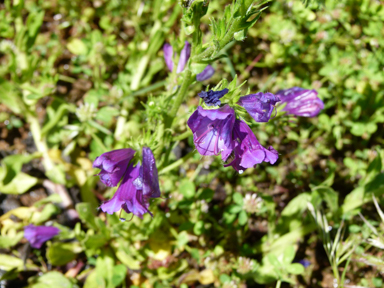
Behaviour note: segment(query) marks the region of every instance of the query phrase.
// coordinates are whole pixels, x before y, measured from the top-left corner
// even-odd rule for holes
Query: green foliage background
[[[165,93],[176,81],[164,64],[162,46],[168,41],[179,51],[189,38],[180,21],[183,8],[174,0],[134,1],[22,1],[5,1],[0,3],[0,107],[1,151],[0,184],[1,200],[0,273],[6,287],[221,287],[332,287],[334,279],[341,286],[351,284],[369,287],[382,287],[383,262],[380,256],[384,247],[382,213],[379,207],[384,193],[383,153],[384,115],[384,2],[374,0],[347,0],[303,3],[299,1],[271,1],[243,40],[233,42],[224,48],[228,56],[214,62],[216,73],[210,80],[192,85],[186,102],[179,111],[172,133],[177,141],[173,150],[158,162],[163,199],[151,202],[154,219],[146,214],[143,220],[135,217],[130,221],[120,222],[118,215],[105,215],[96,209],[102,201],[112,196],[116,189],[102,186],[91,163],[101,153],[129,145],[135,148],[140,142],[145,124],[157,128],[159,114],[167,109]],[[186,120],[198,104],[197,94],[209,84],[213,86],[223,79],[233,80],[236,74],[238,84],[247,79],[242,90],[275,92],[295,86],[316,89],[326,108],[315,118],[278,117],[268,123],[253,124],[252,129],[264,147],[271,145],[279,152],[279,160],[274,166],[264,163],[240,175],[231,168],[224,168],[220,159],[197,155],[185,158],[194,148],[192,137],[187,134]],[[42,225],[47,222],[61,229],[61,233],[40,250],[30,249],[23,236],[23,227],[29,224]],[[233,2],[211,0],[207,14],[202,19],[203,40],[210,38],[210,18],[222,19],[225,6]],[[177,160],[183,163],[176,169],[163,169]],[[311,263],[306,269],[297,262],[304,259]]]

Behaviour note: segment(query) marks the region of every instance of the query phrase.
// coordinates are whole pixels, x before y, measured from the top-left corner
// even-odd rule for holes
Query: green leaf
[[[41,212],[37,212],[33,213],[32,217],[30,220],[30,222],[37,225],[42,223],[48,220],[54,215],[59,213],[60,211],[60,210],[56,205],[49,203],[47,204],[46,204]]]
[[[239,221],[239,225],[243,226],[244,225],[247,223],[248,217],[246,211],[242,210],[239,214],[238,221]]]
[[[295,250],[293,246],[287,246],[283,253],[283,265],[290,265],[293,260],[295,256]]]
[[[231,277],[229,275],[225,274],[221,274],[219,278],[221,283],[223,283],[223,284],[227,282],[230,282],[231,281]]]
[[[39,181],[38,179],[22,172],[20,172],[12,179],[13,180],[6,185],[3,185],[3,183],[0,183],[0,191],[5,194],[22,194],[29,190],[32,187],[36,185]],[[0,173],[5,168],[1,167],[0,168]]]
[[[79,216],[80,219],[90,227],[95,230],[97,230],[97,226],[95,222],[95,213],[94,213],[90,203],[80,203],[76,204],[76,211],[78,212]]]
[[[196,222],[195,226],[194,226],[193,230],[196,235],[201,235],[203,233],[204,229],[204,222],[200,220],[201,221]]]
[[[228,212],[232,214],[236,214],[243,210],[242,206],[236,205],[231,205],[230,207],[229,205]]]
[[[54,265],[55,266],[61,266],[66,264],[70,262],[75,259],[76,259],[77,253],[81,251],[80,250],[78,244],[79,243],[74,244],[70,243],[62,243],[56,242],[49,246],[47,250],[46,256],[50,264]]]
[[[23,164],[29,163],[31,160],[36,158],[40,156],[39,154],[26,155],[16,154],[17,155],[12,155],[8,156],[1,160],[4,165],[5,170],[1,171],[0,174],[0,179],[3,183],[3,185],[7,185],[21,170]]]
[[[210,202],[212,200],[214,195],[214,191],[212,189],[206,188],[205,189],[204,188],[200,194],[199,193],[198,199],[201,200],[205,200],[206,202]]]
[[[6,236],[0,236],[0,248],[9,248],[14,246],[15,245],[23,238],[24,234],[23,232],[20,232],[13,236],[9,236],[5,235]]]
[[[41,276],[37,279],[37,283],[32,285],[32,288],[49,288],[53,287],[62,288],[71,288],[73,287],[69,279],[67,279],[64,275],[59,272],[55,271],[51,271],[51,272],[46,273]]]
[[[233,194],[233,201],[237,204],[241,206],[243,205],[243,198],[242,194],[241,194],[237,192]]]
[[[182,180],[179,187],[179,191],[185,198],[190,199],[194,197],[196,192],[195,184],[187,179],[183,179],[185,180]]]
[[[189,237],[187,232],[185,231],[183,231],[179,233],[177,237],[177,246],[180,248],[186,245],[189,241]]]
[[[9,271],[13,269],[18,269],[22,270],[23,268],[23,260],[19,258],[4,254],[0,254],[0,269],[7,271]]]
[[[113,267],[112,284],[115,287],[119,286],[122,283],[126,276],[127,272],[127,267],[124,267],[126,266],[121,264]]]
[[[84,288],[106,288],[106,282],[102,275],[99,274],[95,268],[88,276],[84,284]]]
[[[0,102],[1,102],[7,106],[13,113],[18,114],[22,113],[24,106],[19,93],[16,89],[14,85],[11,84],[11,83],[4,79],[0,78]]]
[[[374,159],[369,165],[367,170],[367,174],[364,180],[364,183],[367,183],[371,181],[375,176],[381,172],[382,168],[382,161],[380,153],[377,153],[377,155]]]
[[[77,38],[75,38],[71,40],[67,45],[68,50],[73,54],[78,55],[85,55],[88,53],[88,49],[84,42],[81,40]]]
[[[271,265],[275,267],[275,269],[280,269],[281,265],[281,264],[277,257],[273,254],[268,254],[267,257],[268,260]]]
[[[305,269],[303,265],[299,263],[295,263],[288,265],[286,268],[287,272],[291,274],[298,275],[303,274],[305,271]]]
[[[86,237],[83,242],[88,251],[93,251],[95,254],[97,249],[103,246],[107,243],[108,239],[103,235],[99,234],[94,234],[96,235],[86,235]]]
[[[301,215],[307,208],[307,204],[309,200],[310,202],[311,196],[309,193],[301,193],[290,201],[286,207],[282,210],[281,216],[287,217],[291,217],[296,216],[300,214]]]
[[[137,270],[141,268],[140,263],[140,262],[136,260],[130,255],[125,252],[126,251],[121,250],[117,250],[116,253],[116,257],[125,265],[130,269],[133,270]]]

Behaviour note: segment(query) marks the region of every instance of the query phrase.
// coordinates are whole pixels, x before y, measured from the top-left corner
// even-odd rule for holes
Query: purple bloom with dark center
[[[219,99],[223,97],[224,95],[228,93],[229,90],[226,87],[225,89],[218,91],[209,90],[208,92],[204,91],[200,92],[198,95],[199,97],[203,99],[203,100],[207,106],[217,106],[221,105],[221,101]]]
[[[233,129],[233,139],[235,140],[234,155],[234,159],[229,163],[223,166],[231,166],[237,171],[241,173],[248,168],[254,167],[257,164],[264,162],[269,162],[273,164],[277,161],[278,157],[277,151],[271,146],[267,149],[262,146],[258,141],[256,137],[252,131],[249,127],[244,121],[240,120],[236,120]]]
[[[33,248],[40,249],[43,244],[44,243],[52,238],[57,235],[60,231],[61,230],[55,227],[41,226],[36,226],[31,224],[25,227],[24,228],[24,236],[30,243]]]
[[[193,137],[196,148],[199,153],[204,156],[215,155],[219,155],[221,152],[222,159],[225,161],[232,152],[234,145],[232,137],[232,131],[235,120],[235,112],[228,104],[218,109],[211,109],[213,110],[203,109],[200,105],[197,109],[189,118],[187,123],[193,133]]]
[[[176,71],[177,73],[181,73],[184,69],[190,57],[191,51],[191,44],[187,41],[185,41],[185,45],[180,53],[179,61],[177,67]],[[174,55],[173,48],[170,44],[166,43],[163,47],[164,56],[166,64],[169,69],[172,73],[174,64],[173,59]],[[215,71],[213,67],[211,65],[207,65],[205,69],[200,73],[196,75],[196,80],[199,81],[203,81],[208,79],[211,78]]]
[[[280,99],[282,103],[286,103],[286,105],[282,110],[297,116],[308,117],[312,117],[317,116],[324,107],[323,101],[317,96],[318,94],[316,90],[309,90],[298,87],[294,87],[289,89],[280,91],[276,94]]]
[[[143,214],[148,213],[153,216],[151,212],[148,210],[149,204],[148,202],[150,198],[156,198],[160,197],[160,189],[158,179],[158,172],[156,166],[155,159],[151,149],[147,147],[143,147],[142,154],[143,154],[142,165],[138,164],[136,166],[130,165],[129,166],[124,176],[122,181],[115,194],[111,199],[103,203],[100,207],[106,213],[112,214],[121,210],[122,209],[127,213],[131,213],[143,219]]]
[[[252,118],[257,122],[268,122],[271,116],[275,104],[280,101],[279,97],[278,97],[273,94],[268,92],[267,93],[257,92],[259,93],[247,95],[240,98],[237,104],[245,108]]]
[[[127,169],[130,161],[133,157],[136,151],[132,149],[129,148],[125,149],[119,149],[104,153],[95,159],[92,167],[101,169],[98,175],[103,183],[108,186],[113,187],[117,185],[123,176]]]

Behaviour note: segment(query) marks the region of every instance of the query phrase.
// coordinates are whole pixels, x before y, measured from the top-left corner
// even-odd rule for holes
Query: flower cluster
[[[191,44],[187,41],[185,41],[185,45],[180,54],[179,61],[176,69],[176,73],[181,73],[184,69],[190,57],[191,51]],[[170,44],[166,43],[163,47],[164,56],[165,62],[167,66],[170,71],[173,71],[174,66],[174,62],[173,59],[175,55],[174,56],[173,48]],[[213,67],[211,65],[207,65],[205,69],[200,73],[196,75],[196,80],[201,82],[202,81],[206,80],[212,77],[215,71]]]
[[[255,213],[259,211],[262,205],[263,200],[261,199],[263,198],[258,197],[257,194],[246,194],[245,198],[243,200],[243,208],[246,212],[251,213]]]
[[[106,185],[112,187],[116,186],[122,178],[121,183],[113,197],[109,200],[105,202],[100,206],[101,210],[107,213],[112,214],[122,209],[127,213],[131,213],[142,218],[144,213],[149,213],[152,217],[152,213],[148,210],[150,198],[156,198],[160,197],[160,191],[158,179],[158,174],[154,156],[150,148],[143,146],[142,153],[142,166],[139,162],[136,166],[130,163],[136,151],[130,148],[115,150],[105,153],[95,159],[93,167],[101,169],[99,175],[102,182]]]
[[[193,134],[194,143],[198,152],[204,156],[217,155],[221,154],[223,162],[232,159],[223,166],[231,166],[240,173],[249,168],[253,167],[257,164],[264,162],[268,162],[274,164],[278,158],[278,152],[271,146],[264,148],[258,141],[256,137],[248,125],[242,119],[236,119],[236,115],[234,109],[227,104],[217,109],[204,109],[200,105],[196,111],[192,114],[187,123]],[[237,104],[243,107],[256,122],[268,122],[271,116],[277,102],[282,102],[287,104],[284,110],[291,114],[299,116],[312,117],[317,115],[324,106],[322,101],[318,98],[316,90],[307,90],[295,87],[294,88],[282,91],[276,94],[261,92],[240,97]],[[198,93],[207,106],[218,106],[222,104],[219,98],[223,97],[228,92],[228,88],[220,91],[212,91]]]
[[[239,257],[238,261],[238,265],[237,272],[240,274],[246,274],[250,272],[255,268],[255,264],[253,260],[249,258],[243,257]]]

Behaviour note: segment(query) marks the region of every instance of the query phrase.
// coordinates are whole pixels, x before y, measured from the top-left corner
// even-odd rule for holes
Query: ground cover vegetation
[[[383,287],[384,205],[383,139],[384,127],[384,2],[379,0],[303,1],[202,0],[56,1],[0,1],[0,273],[2,287],[108,287],[154,288],[177,287]]]

